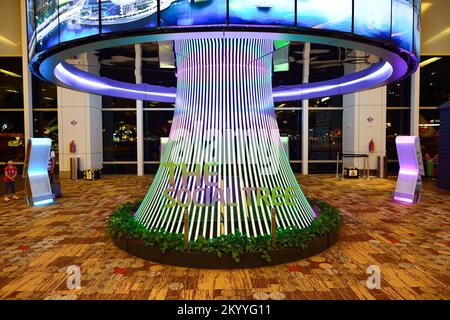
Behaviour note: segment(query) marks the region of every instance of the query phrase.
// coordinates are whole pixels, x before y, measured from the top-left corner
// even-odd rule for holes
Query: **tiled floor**
[[[425,183],[421,204],[405,205],[392,202],[390,196],[396,183],[392,180],[366,179],[340,181],[331,176],[312,175],[298,178],[306,196],[323,198],[341,209],[345,216],[345,223],[340,232],[340,242],[320,255],[289,264],[250,270],[201,270],[161,265],[135,258],[115,247],[105,234],[104,225],[110,212],[120,203],[144,196],[152,177],[108,176],[96,182],[63,180],[62,184],[64,197],[52,206],[30,208],[25,206],[22,191],[20,201],[0,203],[0,299],[259,299],[450,299],[450,193],[436,188],[432,182]],[[372,264],[381,269],[381,289],[366,288],[367,269]],[[81,273],[81,289],[68,290],[67,281],[70,274],[65,271],[71,265],[79,265]]]

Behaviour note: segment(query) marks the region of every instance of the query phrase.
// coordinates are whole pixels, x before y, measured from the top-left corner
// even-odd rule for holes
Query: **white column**
[[[137,175],[140,176],[144,175],[144,147],[143,112],[143,100],[136,100],[136,119],[137,141]],[[142,49],[140,44],[135,44],[135,76],[137,84],[142,83]]]
[[[302,174],[307,176],[308,172],[309,144],[308,145],[309,139],[309,100],[302,100],[302,161]],[[304,43],[303,58],[303,76],[302,83],[309,83],[309,74],[310,64],[309,66],[310,58],[310,42]]]
[[[419,122],[419,118],[420,96],[420,68],[418,68],[416,72],[411,76],[411,86],[410,109],[410,135],[418,136],[419,134],[418,128]]]
[[[24,118],[24,131],[25,141],[29,138],[33,137],[33,114],[32,103],[33,105],[32,96],[32,81],[31,73],[28,67],[28,48],[27,44],[26,13],[26,7],[25,0],[20,1],[21,11],[21,26],[22,48],[22,62],[23,84],[23,96]]]
[[[58,126],[60,173],[62,177],[67,177],[70,170],[70,157],[80,157],[80,170],[102,168],[103,157],[102,124],[102,100],[101,96],[76,91],[58,87]],[[70,61],[72,63],[79,64],[80,68],[93,73],[98,67],[97,58],[93,53],[81,54],[77,59]],[[70,153],[69,145],[72,140],[76,143],[76,153]]]
[[[385,156],[386,150],[386,86],[379,88],[343,95],[343,134],[342,149],[343,153],[364,153],[369,154],[369,169],[375,170],[378,169],[377,156]],[[360,169],[364,169],[364,164],[363,159],[346,160],[346,165],[351,165]],[[361,70],[362,66],[357,64],[346,66],[346,72],[355,72]],[[369,143],[373,138],[375,145],[375,152],[369,152]],[[366,53],[358,51],[353,51],[351,56],[358,56],[363,57]]]

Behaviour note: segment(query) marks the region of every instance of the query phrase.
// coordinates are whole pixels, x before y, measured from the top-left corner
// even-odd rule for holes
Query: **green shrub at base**
[[[129,202],[122,205],[112,213],[107,223],[107,231],[110,236],[121,237],[126,237],[130,239],[142,240],[145,246],[159,248],[164,253],[168,250],[184,251],[184,234],[172,233],[158,229],[148,229],[134,219],[134,215],[142,200],[138,200],[133,203]],[[343,219],[338,209],[323,201],[314,199],[309,201],[311,205],[318,216],[313,221],[309,227],[302,229],[298,227],[281,228],[277,228],[276,233],[276,249],[287,248],[293,248],[306,249],[309,243],[316,238],[324,236],[336,231],[342,223]],[[260,235],[256,237],[247,237],[238,231],[234,234],[223,235],[217,238],[207,239],[200,235],[195,241],[189,241],[189,252],[196,252],[211,253],[221,257],[225,254],[230,254],[236,262],[240,262],[240,256],[246,252],[259,252],[264,260],[271,261],[270,252],[272,249],[272,239],[271,235]]]

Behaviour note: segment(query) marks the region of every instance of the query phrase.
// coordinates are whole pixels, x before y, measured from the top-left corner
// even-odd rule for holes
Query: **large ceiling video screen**
[[[227,0],[160,0],[160,8],[161,26],[184,26],[207,25],[227,24]]]
[[[36,35],[36,51],[38,52],[42,51],[59,44],[58,17],[58,0],[35,0],[35,13]]]
[[[285,27],[287,32],[291,32],[290,27],[308,28],[350,33],[385,42],[389,41],[397,46],[420,56],[420,18],[421,0],[25,0],[27,7],[26,16],[29,57],[62,43],[104,33],[125,32],[137,30],[143,31],[158,27],[179,28],[194,26],[215,26],[239,25],[239,29],[251,26],[272,27],[270,26]]]
[[[295,0],[249,0],[245,1],[241,0],[229,0],[229,24],[245,24],[268,25],[285,25],[289,26],[295,24]]]
[[[413,0],[392,0],[392,32],[391,36],[394,43],[406,50],[411,51],[412,49],[412,40],[413,18]]]
[[[132,30],[156,27],[157,25],[157,20],[158,0],[101,0],[101,11],[102,33],[114,32]],[[168,3],[172,1],[162,0],[161,3]]]
[[[333,30],[345,32],[352,32],[352,0],[298,0],[297,7],[297,22],[298,26],[303,27],[319,29]]]
[[[417,58],[420,58],[420,42],[421,22],[421,0],[415,0],[414,5],[414,53],[416,54]]]
[[[36,36],[35,29],[36,31],[35,20],[34,0],[27,0],[26,5],[26,11],[27,29],[28,51],[29,57],[31,57],[34,53],[36,42]]]
[[[373,38],[390,40],[391,16],[391,0],[354,0],[354,33],[364,36]]]
[[[99,0],[59,0],[59,4],[58,8],[59,12],[59,24],[60,42],[68,41],[94,35],[99,33]]]

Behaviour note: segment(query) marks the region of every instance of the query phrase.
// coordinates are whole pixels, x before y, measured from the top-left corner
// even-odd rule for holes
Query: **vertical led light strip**
[[[200,236],[211,238],[226,234],[239,232],[251,237],[270,233],[271,211],[274,206],[278,212],[277,225],[283,228],[297,226],[302,228],[308,226],[315,216],[297,182],[281,143],[274,110],[271,73],[273,44],[272,40],[246,39],[227,39],[212,38],[174,41],[177,55],[177,92],[175,113],[169,138],[161,163],[186,164],[187,172],[201,171],[199,176],[188,176],[186,188],[183,184],[181,165],[174,168],[174,185],[170,187],[169,167],[161,165],[148,192],[136,214],[136,219],[147,228],[182,233],[184,225],[183,213],[187,209],[189,213],[189,236],[193,241]],[[218,184],[228,204],[219,201],[206,205],[219,188],[205,189],[204,163],[217,163],[214,171],[219,173],[207,179]],[[265,188],[270,191],[277,190],[280,195],[285,194],[287,188],[291,188],[294,195],[289,204],[285,197],[278,198],[281,204],[275,204],[270,196],[268,205],[263,201],[258,202],[258,190],[253,190],[247,199],[249,188]],[[190,203],[186,206],[177,204],[168,208],[169,201],[167,194],[179,200],[181,204]],[[171,187],[171,192],[164,192]],[[194,205],[193,200],[201,205]]]
[[[422,184],[421,175],[424,175],[424,170],[419,137],[415,136],[396,136],[396,146],[400,167],[395,190],[393,197],[396,200],[404,202],[411,203],[418,201]]]

